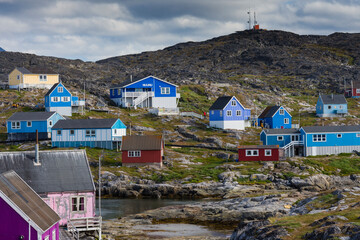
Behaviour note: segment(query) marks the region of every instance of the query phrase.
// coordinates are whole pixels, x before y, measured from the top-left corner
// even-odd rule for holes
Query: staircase
[[[295,156],[294,147],[296,145],[302,145],[303,143],[303,141],[291,141],[291,142],[281,148],[284,150],[285,156],[286,157],[293,157]]]
[[[138,105],[149,98],[149,97],[153,96],[153,92],[144,92],[142,93],[138,96],[138,97],[133,100],[133,107],[137,108],[135,107]]]

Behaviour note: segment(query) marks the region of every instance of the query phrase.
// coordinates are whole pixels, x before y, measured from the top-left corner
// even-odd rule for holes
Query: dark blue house
[[[217,99],[209,109],[209,116],[210,126],[212,127],[224,129],[232,129],[243,130],[250,125],[250,118],[251,114],[250,109],[245,108],[237,99],[235,96],[222,96]]]
[[[292,124],[292,117],[283,106],[268,106],[261,114],[258,118],[258,125],[265,128],[271,128],[269,129],[278,128],[285,128],[283,129],[291,128]]]
[[[61,81],[58,83],[54,84],[50,90],[46,93],[45,98],[45,110],[49,112],[57,112],[62,115],[65,116],[72,116],[73,111],[74,112],[79,112],[79,108],[84,106],[85,105],[85,101],[83,100],[79,100],[79,98],[72,95],[64,85]]]
[[[110,99],[115,102],[118,106],[127,107],[155,108],[165,108],[170,109],[177,108],[178,100],[180,98],[180,94],[177,91],[177,85],[171,83],[158,78],[151,76],[135,81],[130,80],[124,82],[119,85],[111,87],[110,90]]]
[[[8,118],[6,122],[8,137],[9,140],[36,140],[36,130],[38,130],[39,139],[47,139],[51,138],[51,128],[55,125],[58,120],[65,119],[61,115],[55,112],[16,112],[9,118]]]

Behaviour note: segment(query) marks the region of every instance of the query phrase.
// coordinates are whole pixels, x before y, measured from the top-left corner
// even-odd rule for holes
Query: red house
[[[349,89],[348,87],[345,92],[345,97],[350,98],[360,98],[360,82],[355,82],[351,81],[351,85]]]
[[[279,148],[279,145],[243,145],[238,147],[238,151],[239,161],[279,161],[284,155],[283,150]]]
[[[123,136],[121,149],[122,153],[122,166],[131,166],[152,165],[157,165],[162,167],[162,161],[164,153],[164,144],[162,136],[141,136],[134,135],[130,136]]]

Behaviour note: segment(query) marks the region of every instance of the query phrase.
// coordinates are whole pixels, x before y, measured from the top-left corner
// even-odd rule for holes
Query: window
[[[95,130],[86,130],[86,137],[95,137],[96,135]]]
[[[329,104],[328,109],[331,109],[331,106]]]
[[[292,135],[292,141],[299,141],[299,135]]]
[[[284,109],[280,109],[279,112],[280,115],[284,115]]]
[[[223,113],[220,109],[220,117],[222,117]]]
[[[257,150],[246,150],[246,156],[258,156],[259,155],[259,151]]]
[[[53,124],[52,120],[49,120],[49,126],[51,127]]]
[[[65,102],[69,102],[70,101],[70,97],[62,97],[62,101]]]
[[[342,134],[337,134],[337,138],[342,138]]]
[[[266,149],[265,152],[265,156],[271,156],[272,154],[271,155],[272,151],[271,149]]]
[[[277,141],[283,141],[284,139],[284,137],[282,136],[278,136],[277,139]]]
[[[234,100],[232,100],[231,103],[232,106],[236,106],[236,101]]]
[[[52,232],[52,240],[56,240],[56,230],[55,228]]]
[[[17,80],[20,80],[20,75],[17,75]]]
[[[61,130],[57,130],[57,135],[61,135]]]
[[[63,93],[63,87],[58,87],[58,93]]]
[[[74,135],[74,130],[70,130],[70,135]]]
[[[117,129],[114,129],[114,134],[117,134]]]
[[[360,93],[360,89],[356,89],[356,93],[359,94]]]
[[[214,114],[214,110],[212,110],[211,112],[212,116]]]
[[[162,87],[161,90],[161,94],[170,94],[170,87]]]
[[[227,112],[227,116],[232,116],[232,111],[231,110],[227,110],[226,114]]]
[[[356,137],[360,137],[360,133],[358,133],[357,132]]]
[[[284,118],[284,124],[289,124],[289,118]]]
[[[60,100],[60,98],[58,97],[52,97],[52,101],[55,102],[59,102]]]
[[[313,137],[313,142],[326,142],[326,135],[324,134],[314,134]]]
[[[343,106],[341,105],[340,104],[339,109],[343,109]]]
[[[78,196],[76,197],[72,197],[71,200],[72,208],[71,206],[72,212],[76,212],[85,211],[85,197],[83,196]]]
[[[42,81],[47,81],[47,76],[45,75],[39,75],[39,80]]]
[[[20,129],[20,122],[18,121],[14,122],[11,122],[11,129]]]
[[[141,151],[137,150],[139,151],[128,151],[128,157],[141,157]]]
[[[47,236],[45,236],[44,240],[49,240],[49,235]]]
[[[236,110],[236,116],[241,116],[241,110]]]
[[[27,127],[32,127],[32,122],[31,121],[27,121]]]

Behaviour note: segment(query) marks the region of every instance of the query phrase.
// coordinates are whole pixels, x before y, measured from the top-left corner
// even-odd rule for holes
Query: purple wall
[[[24,236],[24,240],[29,240],[29,225],[27,221],[26,221],[1,198],[0,199],[0,239],[16,240],[20,239],[21,234],[22,235]],[[37,234],[36,230],[32,228],[31,231],[31,239],[37,239]]]
[[[42,235],[42,239],[44,240],[46,236],[49,236],[49,240],[55,240],[59,240],[59,223],[57,223]],[[54,239],[52,237],[52,233],[54,229],[56,232],[56,238]]]

